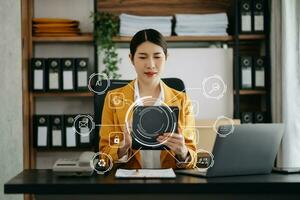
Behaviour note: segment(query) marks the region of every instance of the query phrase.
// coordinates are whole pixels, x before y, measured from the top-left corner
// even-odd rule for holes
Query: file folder
[[[265,123],[266,121],[266,116],[265,112],[255,112],[254,115],[254,122],[257,123]]]
[[[254,85],[255,89],[264,89],[265,87],[265,61],[264,57],[254,57],[254,68],[255,72],[254,75]]]
[[[61,89],[61,68],[60,59],[56,58],[49,58],[47,61],[47,65],[49,70],[48,71],[48,87],[49,91],[60,91]]]
[[[63,147],[64,145],[63,128],[63,117],[59,115],[53,115],[51,116],[50,117],[51,121],[50,125],[51,135],[50,133],[51,139],[51,147]]]
[[[253,113],[251,112],[242,112],[241,115],[241,123],[253,123]]]
[[[242,0],[240,1],[239,10],[240,29],[240,33],[251,33],[252,31],[253,22],[252,13],[252,7],[251,0]]]
[[[76,87],[78,91],[88,90],[88,58],[78,58],[76,59],[75,60],[75,65],[77,74]]]
[[[252,87],[252,57],[250,56],[241,56],[240,59],[240,69],[241,85],[241,89],[251,89]]]
[[[46,89],[46,72],[45,59],[43,58],[32,58],[31,61],[31,73],[32,79],[31,77],[32,83],[32,90],[35,91],[40,91],[44,92]]]
[[[35,115],[34,118],[34,133],[35,147],[40,148],[48,148],[49,146],[50,141],[49,140],[49,116],[45,115]]]
[[[253,11],[254,28],[254,32],[258,33],[259,32],[264,32],[265,28],[264,25],[265,17],[265,11],[264,0],[254,0]]]
[[[65,115],[64,118],[64,124],[65,142],[65,146],[68,148],[74,148],[78,146],[78,135],[75,130],[74,123],[75,116],[73,115]]]
[[[62,64],[62,70],[63,68],[62,75],[62,89],[65,91],[74,91],[75,89],[75,68],[74,59],[70,58],[65,58],[61,60]]]

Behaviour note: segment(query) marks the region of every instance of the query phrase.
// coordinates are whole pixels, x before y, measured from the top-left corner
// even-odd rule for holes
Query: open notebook
[[[176,174],[174,172],[172,168],[168,168],[170,169],[118,169],[116,172],[115,177],[118,178],[176,178]]]

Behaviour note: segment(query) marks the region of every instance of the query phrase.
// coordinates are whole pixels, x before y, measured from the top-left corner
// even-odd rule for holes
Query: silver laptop
[[[271,173],[278,150],[280,145],[284,130],[284,124],[242,124],[240,125],[233,125],[234,128],[232,133],[226,135],[232,127],[231,125],[224,125],[219,127],[219,131],[220,135],[217,136],[212,153],[214,157],[213,159],[214,163],[213,166],[204,171],[196,169],[190,170],[177,170],[176,173],[193,175],[198,176],[212,177],[225,176],[259,174],[266,174]],[[224,133],[224,137],[221,136],[223,131]]]

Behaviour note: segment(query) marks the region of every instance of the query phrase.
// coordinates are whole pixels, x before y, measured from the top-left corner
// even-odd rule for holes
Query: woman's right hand
[[[125,155],[126,155],[128,151],[132,146],[132,138],[129,132],[131,131],[131,126],[127,127],[130,129],[128,130],[125,124],[124,129],[124,133],[123,131],[124,135],[122,148],[121,146],[118,150],[118,157],[121,158]]]

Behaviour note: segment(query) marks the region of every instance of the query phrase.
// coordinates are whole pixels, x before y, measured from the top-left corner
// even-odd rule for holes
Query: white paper
[[[265,75],[264,70],[256,70],[255,75],[255,86],[258,87],[264,87],[265,85]]]
[[[49,73],[49,89],[59,89],[59,84],[58,73]]]
[[[80,143],[89,143],[90,141],[90,135],[86,133],[89,133],[90,131],[90,129],[88,128],[80,128],[80,133],[83,135],[80,135]]]
[[[139,170],[134,169],[130,170],[126,169],[117,169],[115,176],[117,178],[176,178],[176,174],[174,173],[173,169],[169,168],[170,169],[137,169]]]
[[[52,133],[52,146],[62,146],[62,134],[61,130],[53,130]]]
[[[247,88],[251,88],[252,86],[252,79],[251,72],[251,68],[242,68],[242,85],[245,89],[245,87]]]
[[[76,147],[76,134],[74,129],[72,128],[74,127],[67,127],[66,130],[66,146],[69,147]]]
[[[42,147],[46,147],[47,145],[47,127],[43,126],[39,126],[37,132],[37,146]]]
[[[64,71],[63,74],[63,89],[66,90],[70,90],[74,89],[73,86],[73,71]]]
[[[38,90],[39,89],[43,89],[43,70],[34,70],[34,89]]]
[[[241,23],[242,25],[241,30],[244,31],[251,31],[251,15],[242,15]]]
[[[79,71],[78,74],[78,78],[77,83],[78,81],[78,87],[87,87],[87,72],[85,71]]]
[[[254,30],[257,31],[263,31],[264,29],[264,16],[262,15],[258,15],[254,16]]]

